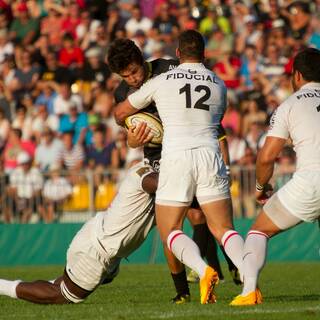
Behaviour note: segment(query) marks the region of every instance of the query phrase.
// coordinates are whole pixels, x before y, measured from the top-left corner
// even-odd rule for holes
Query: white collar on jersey
[[[187,63],[183,63],[178,66],[178,67],[183,69],[198,68],[204,68],[205,70],[205,65],[204,67],[203,63],[189,63],[185,62]]]
[[[307,83],[300,88],[300,90],[302,89],[315,88],[320,89],[320,82],[309,82]]]

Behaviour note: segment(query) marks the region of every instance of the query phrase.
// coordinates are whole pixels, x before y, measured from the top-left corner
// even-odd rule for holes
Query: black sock
[[[196,243],[200,250],[201,257],[203,257],[206,255],[207,249],[208,237],[208,233],[209,231],[206,223],[204,224],[200,224],[194,225],[193,237],[193,241]]]
[[[207,250],[205,256],[207,260],[208,264],[216,270],[218,274],[220,279],[222,279],[224,278],[220,264],[217,251],[217,245],[216,241],[214,237],[210,232],[208,228],[208,231]]]
[[[227,262],[229,271],[233,270],[237,270],[237,268],[233,263],[229,257],[226,253],[223,246],[221,245],[220,244],[220,248]]]
[[[190,293],[185,270],[183,270],[183,271],[177,274],[175,274],[171,273],[172,278],[174,283],[177,294],[183,295],[187,294],[190,295]]]

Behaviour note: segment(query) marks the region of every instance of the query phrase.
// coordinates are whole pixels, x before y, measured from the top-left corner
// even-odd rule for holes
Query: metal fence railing
[[[13,179],[9,176],[4,175],[0,175],[0,192],[1,196],[0,209],[0,221],[9,222],[22,222],[22,223],[43,221],[48,223],[57,221],[62,222],[82,222],[86,220],[97,212],[107,209],[116,193],[119,182],[126,173],[122,171],[108,172],[95,172],[91,170],[87,170],[82,172],[52,172],[48,174],[35,173],[27,177],[22,176]],[[247,167],[233,166],[231,172],[231,192],[235,217],[255,217],[259,209],[256,204],[254,195],[255,191],[255,166]],[[278,188],[285,183],[291,176],[293,172],[286,172],[286,174],[275,174],[273,181]]]

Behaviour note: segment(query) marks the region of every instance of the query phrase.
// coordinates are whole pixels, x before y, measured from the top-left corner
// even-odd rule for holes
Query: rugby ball
[[[161,122],[159,118],[154,115],[150,113],[144,112],[138,112],[138,113],[128,116],[125,120],[125,125],[127,129],[133,126],[137,126],[138,124],[142,122],[146,122],[148,127],[150,128],[153,135],[152,139],[148,145],[150,147],[155,147],[159,146],[162,142],[163,136],[163,127]]]

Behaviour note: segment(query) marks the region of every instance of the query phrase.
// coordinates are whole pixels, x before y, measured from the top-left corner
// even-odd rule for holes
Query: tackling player
[[[107,211],[99,213],[84,224],[72,241],[67,252],[67,261],[64,274],[53,282],[40,280],[32,282],[0,280],[0,294],[36,303],[49,304],[79,303],[92,293],[100,284],[111,282],[118,273],[121,259],[129,255],[141,245],[154,225],[154,196],[157,186],[158,175],[150,165],[142,162],[132,167],[121,184],[117,194]]]
[[[200,255],[199,249],[194,242],[181,231],[184,216],[192,201],[194,196],[196,196],[205,215],[210,230],[223,245],[225,250],[235,265],[239,268],[242,263],[243,238],[233,229],[232,214],[232,206],[230,196],[228,179],[218,142],[218,129],[226,107],[226,89],[223,82],[202,64],[204,57],[204,41],[201,35],[192,29],[182,33],[179,38],[179,46],[176,52],[181,64],[175,69],[148,81],[138,90],[116,108],[115,117],[118,123],[122,124],[126,117],[139,111],[154,101],[156,105],[164,127],[164,133],[159,180],[159,184],[156,195],[156,216],[158,229],[162,240],[179,260],[197,272],[200,278],[200,300],[202,304],[215,302],[214,287],[218,280],[218,274],[204,262]]]
[[[265,205],[248,233],[244,246],[243,257],[243,265],[244,285],[242,293],[230,303],[234,306],[252,305],[262,303],[261,294],[257,288],[258,276],[265,263],[267,244],[269,238],[304,221],[311,222],[319,218],[320,214],[320,132],[319,128],[320,118],[320,50],[309,48],[297,54],[293,62],[292,85],[295,92],[276,109],[271,119],[269,131],[264,145],[258,154],[256,166],[256,198],[259,203]],[[291,180],[280,189],[268,200],[268,193],[270,189],[268,183],[273,174],[274,165],[279,154],[290,136],[297,155],[297,168]]]

